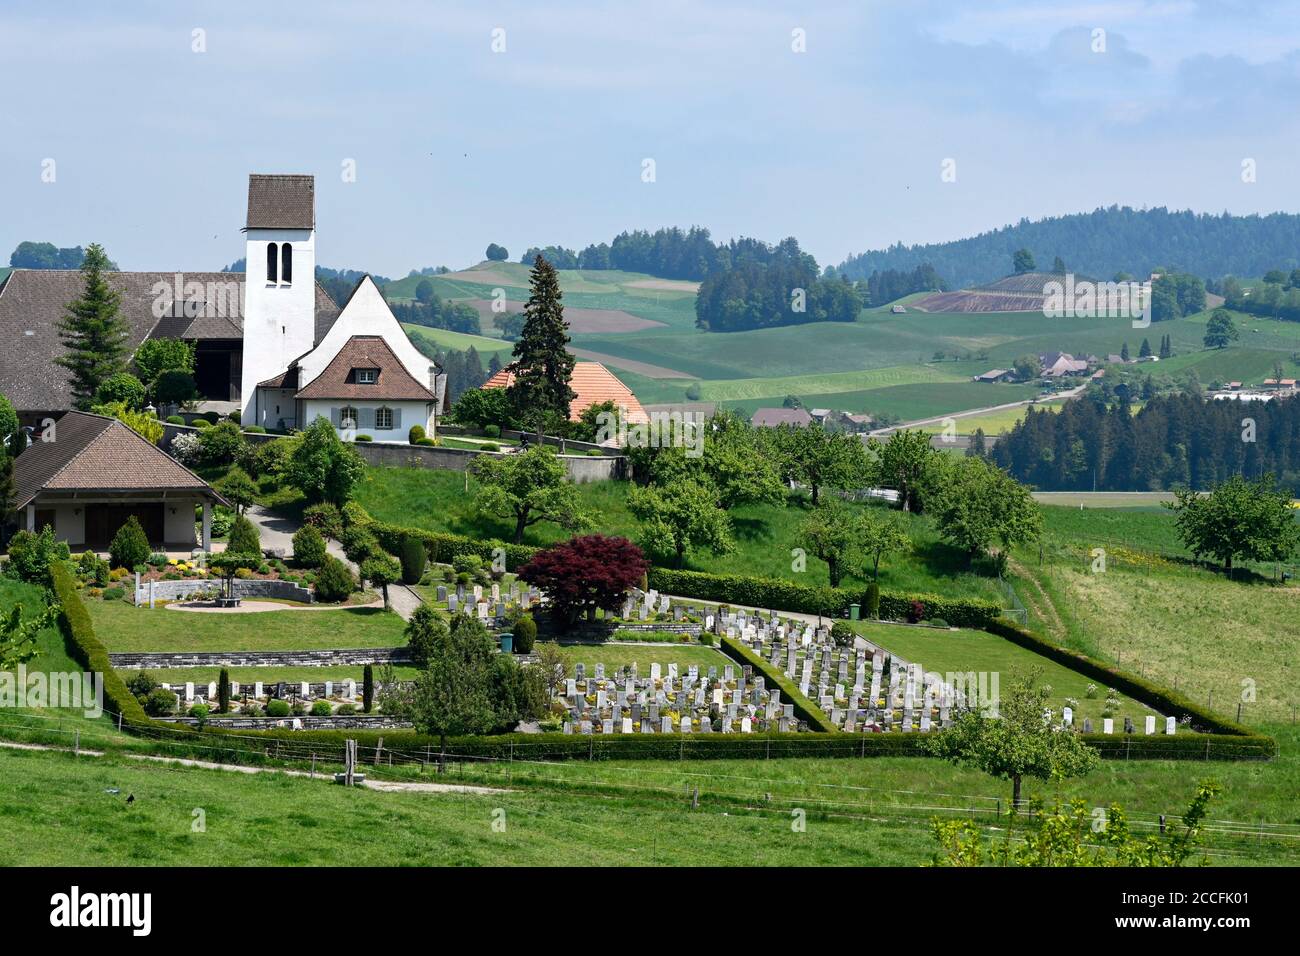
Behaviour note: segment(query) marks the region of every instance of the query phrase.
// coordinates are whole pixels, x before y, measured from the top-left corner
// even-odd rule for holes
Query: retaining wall
[[[173,601],[195,593],[214,594],[221,592],[222,582],[214,579],[183,579],[146,582],[135,590],[135,602],[136,606],[148,604],[151,592],[155,601]],[[307,588],[292,582],[269,579],[234,579],[233,584],[234,596],[241,598],[262,598],[292,601],[309,604],[314,602],[314,593]]]

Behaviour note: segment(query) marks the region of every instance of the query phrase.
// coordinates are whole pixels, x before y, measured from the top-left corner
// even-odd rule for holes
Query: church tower
[[[250,174],[245,234],[246,250],[242,359],[241,416],[243,424],[256,424],[257,385],[284,372],[293,361],[315,346],[315,249],[314,178],[309,175]]]

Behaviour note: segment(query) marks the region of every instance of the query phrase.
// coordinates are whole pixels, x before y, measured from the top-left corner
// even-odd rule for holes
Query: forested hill
[[[850,257],[838,269],[852,279],[867,279],[875,271],[895,270],[908,271],[929,262],[951,289],[986,283],[1009,273],[1014,251],[1027,247],[1039,263],[1050,263],[1059,255],[1070,271],[1107,277],[1121,271],[1140,276],[1161,265],[1213,279],[1225,275],[1258,276],[1270,269],[1300,265],[1300,215],[1285,213],[1245,216],[1200,214],[1157,207],[1145,210],[1114,206],[1090,212],[1019,223],[958,241],[910,246],[898,245]]]

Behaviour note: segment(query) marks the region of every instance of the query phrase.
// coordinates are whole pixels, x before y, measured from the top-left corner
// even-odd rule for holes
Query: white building
[[[242,356],[242,423],[277,430],[308,427],[317,417],[328,418],[343,435],[364,434],[378,441],[405,441],[412,424],[430,428],[442,385],[433,362],[413,346],[369,275],[362,280],[336,315],[319,309],[315,279],[314,179],[310,176],[252,174],[249,181]]]

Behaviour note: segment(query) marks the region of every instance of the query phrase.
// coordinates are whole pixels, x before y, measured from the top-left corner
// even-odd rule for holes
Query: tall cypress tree
[[[60,336],[67,353],[54,360],[69,370],[75,407],[83,410],[93,406],[99,386],[113,375],[126,371],[127,349],[127,327],[119,312],[120,296],[107,282],[103,273],[112,267],[101,245],[90,244],[81,267],[84,280],[82,295],[65,306],[66,315],[59,325]]]
[[[530,296],[523,310],[524,322],[522,331],[514,346],[511,367],[515,376],[507,394],[521,421],[536,422],[539,443],[544,436],[547,420],[567,421],[575,394],[569,385],[576,359],[567,350],[569,339],[563,313],[562,297],[555,268],[539,253],[530,272]]]

